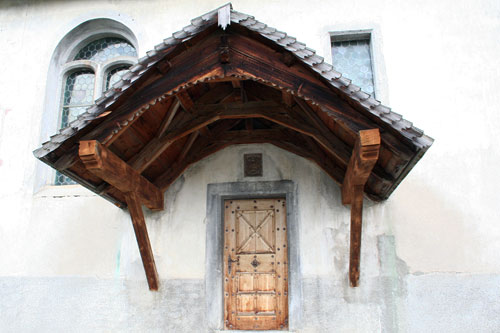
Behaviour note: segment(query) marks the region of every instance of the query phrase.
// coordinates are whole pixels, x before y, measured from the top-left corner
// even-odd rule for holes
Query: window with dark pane
[[[120,81],[122,77],[128,70],[130,66],[119,66],[107,72],[106,79],[105,90],[107,90],[113,86],[116,82]]]
[[[374,86],[372,66],[371,55],[370,38],[370,34],[363,34],[361,35],[348,35],[332,36],[332,55],[334,68],[352,81],[352,83],[360,87],[362,91],[374,96]]]

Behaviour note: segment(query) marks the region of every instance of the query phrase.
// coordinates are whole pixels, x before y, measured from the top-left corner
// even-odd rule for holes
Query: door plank
[[[287,327],[288,303],[288,286],[286,222],[286,203],[284,199],[252,199],[250,200],[227,200],[223,203],[225,208],[224,217],[224,287],[225,311],[224,324],[226,329],[260,330],[281,329]]]

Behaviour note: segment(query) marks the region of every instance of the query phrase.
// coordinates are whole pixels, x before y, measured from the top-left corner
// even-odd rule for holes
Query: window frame
[[[94,85],[92,102],[98,99],[106,92],[105,88],[107,79],[107,75],[109,71],[122,66],[126,66],[130,67],[137,63],[138,57],[128,56],[119,56],[111,58],[103,62],[99,62],[86,59],[73,60],[79,52],[89,44],[104,38],[117,38],[123,40],[132,46],[137,54],[137,50],[131,42],[122,36],[118,36],[114,34],[98,34],[81,41],[69,54],[69,60],[61,66],[60,84],[61,88],[59,95],[60,99],[58,109],[59,111],[57,123],[57,128],[62,129],[64,102],[64,93],[68,77],[74,73],[84,69],[91,70],[94,75]],[[63,183],[58,183],[58,172],[54,170],[52,177],[52,184],[55,186],[60,186],[77,185],[74,183],[65,184]],[[72,180],[65,176],[62,179]]]
[[[106,78],[108,71],[112,70],[116,67],[127,65],[130,67],[136,64],[138,59],[137,57],[127,56],[120,56],[107,60],[104,64],[89,60],[72,60],[62,65],[60,77],[60,81],[61,85],[60,90],[58,107],[59,113],[57,122],[58,130],[60,128],[62,117],[62,109],[64,105],[64,87],[68,76],[77,71],[85,68],[93,71],[95,79],[93,98],[94,101],[101,97],[105,92],[104,88],[106,84]],[[111,37],[110,36],[93,39],[83,46],[84,47],[89,43],[102,38]],[[116,37],[123,39],[128,42],[133,46],[129,41],[121,37]],[[77,52],[76,51],[72,57],[74,58]]]
[[[115,58],[107,64],[105,69],[116,65],[118,61],[123,60],[133,66],[139,61],[140,49],[136,31],[141,31],[133,20],[117,13],[99,17],[91,16],[83,17],[77,22],[71,22],[60,33],[60,37],[55,39],[54,47],[47,70],[45,89],[45,96],[40,120],[39,145],[49,140],[52,134],[60,131],[65,80],[72,70],[78,70],[77,62],[72,61],[79,50],[90,42],[104,37],[114,37],[123,39],[134,47],[138,56],[133,59],[125,59]],[[56,171],[42,163],[37,163],[34,171],[35,177],[33,188],[34,193],[38,195],[59,196],[70,196],[80,193],[81,185],[55,185],[55,177]],[[101,82],[101,89],[105,83]],[[91,65],[86,67],[92,69]]]
[[[351,30],[330,32],[330,47],[331,63],[333,64],[334,57],[333,54],[333,42],[359,41],[368,40],[369,42],[369,48],[371,71],[372,75],[373,89],[373,93],[372,97],[377,98],[379,95],[377,80],[376,66],[374,54],[374,46],[373,29],[362,29],[360,30]],[[356,83],[352,83],[356,85]]]

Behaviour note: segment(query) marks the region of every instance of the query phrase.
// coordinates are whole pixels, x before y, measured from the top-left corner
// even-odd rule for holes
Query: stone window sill
[[[34,194],[34,198],[52,198],[73,197],[92,197],[96,196],[96,194],[87,189],[80,185],[47,185],[42,187],[39,191]]]

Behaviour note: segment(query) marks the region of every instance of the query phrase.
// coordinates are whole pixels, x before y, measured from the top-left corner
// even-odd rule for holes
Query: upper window
[[[67,69],[63,77],[63,93],[61,107],[60,128],[66,127],[81,114],[87,110],[102,93],[112,87],[114,83],[118,82],[131,65],[136,62],[137,56],[136,49],[128,42],[122,38],[112,37],[107,37],[95,40],[76,50],[76,54],[71,61],[67,62],[65,66]],[[58,172],[56,172],[55,185],[61,185],[76,184],[71,179]]]
[[[362,33],[358,34],[336,34],[332,35],[332,63],[335,69],[351,80],[353,84],[359,86],[361,90],[373,96],[375,91],[374,86],[370,41],[371,33]]]

